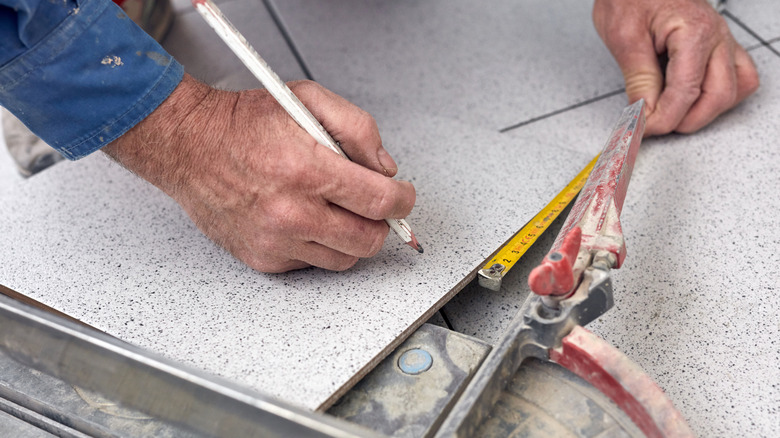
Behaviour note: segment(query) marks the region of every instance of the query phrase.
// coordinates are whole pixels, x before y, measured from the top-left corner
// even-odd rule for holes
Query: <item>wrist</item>
[[[225,119],[230,112],[228,97],[233,94],[214,89],[185,74],[181,82],[166,100],[147,117],[120,137],[102,149],[105,153],[134,173],[153,184],[171,196],[180,190],[186,183],[190,173],[192,160],[198,156],[201,144],[210,141],[207,137],[217,140],[219,135],[216,129],[204,129],[203,124],[207,122],[219,122],[220,116]]]

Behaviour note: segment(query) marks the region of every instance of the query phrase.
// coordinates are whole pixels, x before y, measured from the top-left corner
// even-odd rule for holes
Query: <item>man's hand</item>
[[[266,272],[281,272],[313,265],[333,270],[344,270],[355,264],[359,258],[374,256],[380,249],[389,230],[383,218],[405,218],[410,212],[416,199],[411,183],[392,180],[397,165],[383,148],[376,123],[369,114],[313,82],[305,81],[289,84],[293,91],[340,144],[354,162],[344,159],[316,142],[292,120],[277,102],[264,89],[236,93],[214,90],[186,75],[184,80],[169,98],[146,119],[103,150],[129,169],[151,182],[177,201],[204,233],[251,267]]]
[[[621,68],[625,79],[626,90],[630,103],[644,97],[648,109],[646,135],[656,135],[672,132],[689,133],[695,132],[754,92],[759,84],[756,68],[747,52],[734,40],[723,18],[705,0],[596,0],[593,13],[595,27]],[[669,60],[664,72],[657,57],[665,53]]]

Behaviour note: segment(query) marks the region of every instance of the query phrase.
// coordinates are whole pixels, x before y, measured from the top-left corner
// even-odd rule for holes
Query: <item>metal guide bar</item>
[[[307,411],[287,404],[247,388],[187,367],[101,333],[0,295],[0,348],[16,361],[88,390],[95,391],[125,406],[140,410],[161,420],[171,422],[203,436],[282,437],[355,437],[378,436],[370,431],[332,417]]]
[[[495,255],[478,273],[479,284],[483,287],[496,291],[500,289],[501,281],[506,274],[518,261],[560,214],[576,197],[586,182],[591,171],[598,160],[598,154],[558,194],[499,250]]]

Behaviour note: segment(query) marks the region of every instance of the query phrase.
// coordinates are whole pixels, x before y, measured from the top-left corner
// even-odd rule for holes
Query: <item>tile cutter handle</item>
[[[626,251],[620,217],[633,167],[645,127],[645,104],[643,99],[625,108],[614,128],[600,156],[551,249],[540,265],[533,270],[529,277],[529,285],[532,291],[542,296],[545,303],[555,308],[558,302],[572,295],[580,284],[583,273],[589,266],[606,271],[622,266]]]

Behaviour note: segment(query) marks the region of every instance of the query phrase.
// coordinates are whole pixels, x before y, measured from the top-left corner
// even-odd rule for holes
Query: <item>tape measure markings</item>
[[[585,166],[573,180],[560,192],[529,222],[505,245],[495,255],[483,268],[480,272],[480,283],[485,276],[494,277],[498,276],[503,277],[517,262],[550,225],[571,202],[577,195],[585,184],[590,173],[598,160],[598,155]],[[490,287],[484,283],[483,286]]]

